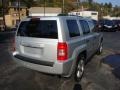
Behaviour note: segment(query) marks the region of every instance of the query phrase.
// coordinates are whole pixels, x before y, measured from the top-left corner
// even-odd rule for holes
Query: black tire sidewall
[[[76,82],[80,82],[83,76],[84,72],[84,70],[80,78],[77,77],[77,68],[80,61],[83,60],[84,64],[85,67],[85,58],[86,57],[82,56],[80,57],[79,57],[76,63],[75,71],[74,75],[74,79]]]
[[[102,53],[103,49],[103,42],[101,42],[98,50],[97,53],[99,55]],[[100,49],[102,45],[102,50],[100,50]]]

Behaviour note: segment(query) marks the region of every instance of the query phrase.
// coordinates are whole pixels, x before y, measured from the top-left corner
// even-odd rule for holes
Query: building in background
[[[8,22],[7,20],[6,23],[6,25],[10,26],[15,27],[15,25],[19,23],[19,18],[20,20],[26,17],[27,15],[27,7],[22,3],[21,2],[18,9],[18,2],[10,2],[9,4],[8,15],[6,16],[6,20],[9,18]],[[10,23],[10,21],[11,21],[11,22]],[[8,25],[9,24],[11,25]]]
[[[44,7],[46,8],[42,7],[31,7],[29,10],[29,16],[58,16],[56,15],[61,14],[62,10],[61,8],[51,7]]]
[[[0,31],[3,31],[4,30],[4,26],[3,17],[0,17]]]
[[[71,15],[75,15],[84,17],[89,18],[96,20],[98,20],[98,12],[96,11],[89,11],[77,10],[79,11],[76,10],[74,11],[72,11],[68,14]]]
[[[8,11],[6,15],[5,16],[5,23],[7,28],[14,28],[19,22],[21,20],[27,16],[27,7],[22,3],[21,2],[18,9],[18,2],[9,2]],[[3,31],[4,30],[4,26],[3,19],[4,18],[0,17],[0,31]]]

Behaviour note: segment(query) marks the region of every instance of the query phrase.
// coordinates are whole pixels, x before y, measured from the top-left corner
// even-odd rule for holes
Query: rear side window
[[[80,34],[77,22],[76,20],[67,20],[67,24],[69,32],[70,37],[73,37],[80,36]]]
[[[17,35],[19,36],[30,37],[42,38],[46,38],[57,39],[58,37],[57,23],[56,20],[30,20],[32,21],[27,21],[21,22],[20,26],[19,27]]]
[[[83,34],[87,34],[90,33],[90,29],[87,22],[83,20],[81,20],[79,21],[82,28]]]

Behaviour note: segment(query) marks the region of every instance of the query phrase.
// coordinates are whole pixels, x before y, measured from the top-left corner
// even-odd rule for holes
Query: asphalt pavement
[[[106,49],[110,49],[116,51],[120,51],[120,31],[118,32],[103,32],[104,40],[104,48]]]
[[[103,33],[104,39],[104,50],[102,54],[100,56],[96,55],[91,59],[91,60],[86,66],[85,72],[81,82],[78,83],[74,81],[73,77],[69,78],[60,78],[54,75],[50,75],[41,73],[36,71],[25,68],[15,63],[12,59],[9,52],[11,47],[11,40],[13,36],[14,38],[14,32],[7,32],[3,33],[0,33],[0,90],[120,90],[120,76],[118,72],[120,72],[119,66],[120,54],[120,32],[105,32]]]

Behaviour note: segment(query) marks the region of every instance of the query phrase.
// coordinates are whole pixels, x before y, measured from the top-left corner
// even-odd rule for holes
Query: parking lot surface
[[[81,82],[75,82],[73,79],[73,77],[69,78],[60,78],[54,75],[49,75],[45,74],[35,71],[25,68],[13,62],[9,52],[11,47],[11,39],[14,35],[13,31],[9,33],[0,33],[0,90],[120,90],[120,68],[120,61],[119,63],[120,57],[120,38],[120,32],[109,32],[103,33],[104,39],[104,50],[102,54],[100,56],[96,55],[90,60],[86,66],[85,72]]]

